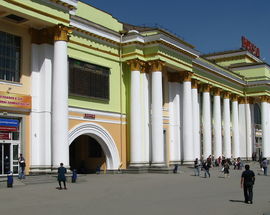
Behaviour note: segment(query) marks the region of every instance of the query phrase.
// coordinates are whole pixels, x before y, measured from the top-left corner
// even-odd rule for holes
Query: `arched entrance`
[[[77,169],[78,173],[95,173],[98,168],[103,169],[105,168],[106,160],[105,155],[100,145],[97,140],[92,137],[88,135],[82,135],[78,137],[70,144],[69,148],[70,162],[70,168],[73,169]]]
[[[118,150],[113,139],[107,130],[101,126],[94,123],[81,123],[72,129],[69,133],[70,158],[70,163],[71,167],[80,168],[84,168],[86,172],[95,171],[98,165],[106,165],[106,170],[114,170],[118,169],[120,162]]]

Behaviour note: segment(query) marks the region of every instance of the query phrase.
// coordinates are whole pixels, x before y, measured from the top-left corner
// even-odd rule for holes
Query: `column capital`
[[[214,96],[220,96],[222,91],[221,89],[217,87],[213,87],[212,89],[212,93],[213,91]]]
[[[162,72],[165,65],[165,62],[160,60],[152,60],[154,61],[149,61],[148,64],[150,67],[150,71],[153,72],[158,72],[156,71]]]
[[[54,41],[64,41],[68,42],[69,41],[69,37],[72,32],[71,28],[70,28],[67,26],[65,26],[61,24],[54,26]]]
[[[255,99],[252,97],[247,97],[247,103],[250,104],[254,104],[255,103]]]
[[[191,82],[191,80],[193,73],[189,71],[184,71],[186,72],[182,73],[182,81],[185,82]]]
[[[210,92],[212,86],[208,84],[203,84],[202,87],[202,91],[205,92]]]
[[[238,101],[239,97],[238,95],[234,94],[232,94],[231,97],[232,101]]]
[[[181,81],[181,77],[179,73],[176,73],[168,72],[168,81],[171,82],[180,82]]]
[[[145,62],[139,59],[134,59],[127,61],[127,64],[131,66],[130,67],[131,71],[138,71],[145,72]]]
[[[239,97],[238,100],[239,104],[247,104],[248,102],[248,98],[244,97]]]
[[[260,99],[261,102],[268,102],[269,104],[270,100],[270,97],[268,96],[261,96]]]
[[[230,92],[224,91],[223,94],[223,98],[225,99],[229,99],[231,94]]]
[[[193,79],[191,80],[192,84],[192,89],[198,89],[200,83],[201,82],[195,79]]]

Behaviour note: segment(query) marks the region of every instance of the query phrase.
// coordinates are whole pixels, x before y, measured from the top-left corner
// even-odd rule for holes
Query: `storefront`
[[[29,113],[31,106],[31,97],[23,95],[15,94],[8,94],[0,92],[0,129],[0,176],[6,175],[11,171],[16,175],[19,169],[18,162],[18,157],[21,152],[27,161],[28,158],[28,152],[29,147],[26,143],[29,137]]]

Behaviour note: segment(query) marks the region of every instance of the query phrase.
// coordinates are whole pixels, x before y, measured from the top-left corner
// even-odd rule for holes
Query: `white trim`
[[[123,122],[121,123],[121,121],[115,120],[108,120],[92,119],[86,119],[82,117],[78,117],[70,116],[68,117],[69,119],[78,120],[90,122],[94,122],[92,121],[97,122],[110,123],[112,124],[126,124],[126,122]]]
[[[239,83],[240,84],[241,84],[245,85],[246,83],[245,81],[240,78],[236,77],[235,76],[237,75],[233,75],[229,73],[225,73],[225,71],[223,71],[223,70],[209,64],[205,62],[200,61],[199,59],[195,59],[193,62],[210,70],[211,70],[216,73],[219,74],[223,75],[223,76],[231,79]],[[208,72],[200,68],[195,65],[192,66],[198,70],[205,72]]]
[[[121,118],[122,115],[122,118],[126,118],[126,115],[124,114],[115,113],[103,111],[94,110],[79,108],[74,107],[70,107],[68,108],[69,112],[73,112],[87,114],[91,114],[103,116],[107,116],[112,117]]]
[[[262,61],[258,58],[253,55],[247,51],[244,50],[242,51],[231,53],[230,53],[219,55],[218,54],[213,56],[207,56],[204,58],[209,59],[215,59],[224,58],[237,56],[242,55],[247,55],[253,59],[257,62],[264,62]]]
[[[0,84],[11,85],[15,86],[20,87],[24,84],[21,83],[13,82],[2,80],[1,79]]]
[[[82,135],[88,135],[94,138],[98,141],[102,148],[106,156],[106,161],[107,169],[109,170],[118,169],[118,168],[120,164],[120,159],[117,147],[114,140],[107,130],[101,126],[94,123],[87,122],[89,123],[82,123],[76,126],[69,131],[68,137],[68,141],[69,145],[78,137]]]
[[[268,69],[269,71],[270,69],[270,67],[269,66],[265,64],[260,64],[262,65],[254,65],[239,67],[230,69],[233,71],[238,71],[252,69],[262,68],[263,67]]]
[[[120,41],[120,33],[119,35],[104,31],[106,30],[104,29],[105,30],[98,29],[98,26],[91,26],[91,23],[83,20],[80,20],[76,17],[72,16],[70,20],[70,26],[74,26],[75,27],[86,31],[90,33],[92,33],[99,36],[104,37],[119,43]],[[76,20],[77,18],[78,20]]]

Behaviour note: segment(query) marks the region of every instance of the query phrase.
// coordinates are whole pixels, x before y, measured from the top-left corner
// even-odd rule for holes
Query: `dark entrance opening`
[[[76,169],[78,173],[86,174],[89,173],[96,173],[98,169],[104,169],[106,161],[106,158],[104,153],[100,145],[96,139],[87,135],[81,135],[74,140],[69,147],[70,163],[71,170]]]

